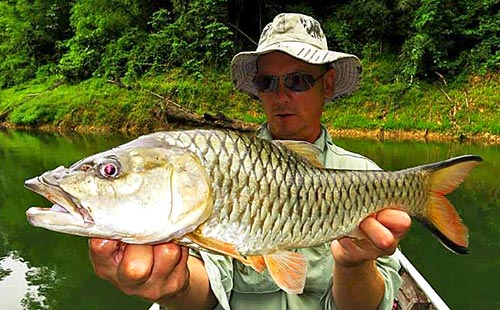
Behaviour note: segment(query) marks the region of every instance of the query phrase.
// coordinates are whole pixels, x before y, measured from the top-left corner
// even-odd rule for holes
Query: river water
[[[48,200],[23,188],[24,180],[60,165],[68,165],[88,155],[120,144],[133,138],[121,135],[93,134],[89,135],[29,132],[0,129],[0,309],[148,309],[148,304],[137,298],[124,295],[106,282],[99,279],[94,275],[88,257],[87,242],[85,238],[56,233],[30,226],[26,220],[25,211],[28,207],[36,205],[49,206]],[[338,145],[371,158],[386,170],[395,170],[440,160],[463,154],[476,154],[483,157],[484,162],[473,170],[471,176],[449,198],[456,207],[470,230],[470,254],[465,256],[456,255],[443,248],[430,233],[416,223],[401,244],[402,250],[452,309],[500,309],[499,281],[500,267],[500,164],[500,147],[453,143],[404,142],[340,139],[335,139]]]

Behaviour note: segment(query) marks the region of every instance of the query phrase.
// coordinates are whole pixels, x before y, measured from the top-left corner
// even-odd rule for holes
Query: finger
[[[153,277],[164,277],[168,274],[168,281],[166,283],[165,292],[176,294],[189,284],[189,273],[187,263],[189,255],[189,249],[172,243],[170,243],[162,246],[161,248],[155,249],[155,257],[164,262],[159,264],[156,269],[156,263]]]
[[[151,275],[152,278],[162,278],[170,274],[179,262],[181,258],[181,249],[182,247],[174,243],[165,243],[154,246],[154,253],[155,263]]]
[[[165,297],[169,298],[176,295],[188,286],[189,282],[189,272],[187,267],[188,249],[172,243],[157,244],[153,248],[154,262],[151,273],[146,282],[134,288],[130,288],[128,292],[136,295],[138,294],[144,299],[152,301],[156,301]]]
[[[185,247],[179,247],[178,254],[178,259],[175,264],[170,276],[176,279],[177,279],[177,286],[184,286],[187,279],[186,277],[189,276],[187,263],[189,255],[189,249]]]
[[[120,248],[120,242],[115,240],[102,239],[98,238],[90,238],[89,241],[89,255],[95,272],[99,277],[108,279],[113,274],[114,274],[119,262],[115,257]]]
[[[409,229],[411,225],[411,217],[405,212],[401,210],[387,209],[382,211],[377,214],[376,219],[383,225],[387,228],[398,238],[402,238]]]
[[[362,246],[358,245],[353,239],[347,237],[338,239],[332,242],[331,248],[336,264],[346,267],[352,267],[357,266],[365,261],[369,259],[374,259],[370,253],[364,248],[368,247],[369,248],[374,246],[372,245],[366,245],[369,241],[365,239],[363,242],[365,244]]]
[[[392,254],[396,247],[399,240],[395,238],[392,232],[387,227],[383,225],[375,218],[369,217],[361,222],[360,227],[367,236],[373,245],[385,254]]]
[[[122,285],[130,287],[139,285],[145,282],[150,276],[154,261],[153,250],[153,246],[149,245],[136,245],[128,244],[123,253],[123,258],[119,264],[118,273],[118,280]]]
[[[336,240],[341,247],[345,255],[346,254],[353,253],[349,255],[351,256],[355,253],[359,253],[360,249],[361,250],[359,246],[355,241],[357,239],[348,238],[350,237],[344,237],[346,238],[341,238],[337,240]]]
[[[90,256],[92,260],[99,262],[103,259],[107,261],[107,258],[113,255],[113,254],[117,248],[119,241],[106,239],[94,238],[89,238],[89,244]]]

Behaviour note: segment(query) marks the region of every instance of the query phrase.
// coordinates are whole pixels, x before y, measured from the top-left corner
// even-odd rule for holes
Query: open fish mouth
[[[57,185],[52,182],[43,175],[25,181],[25,187],[43,196],[48,200],[53,203],[53,207],[31,207],[26,211],[27,219],[31,225],[54,230],[55,228],[63,226],[67,227],[70,226],[83,228],[87,228],[94,225],[94,221],[88,210],[80,206],[78,202]]]

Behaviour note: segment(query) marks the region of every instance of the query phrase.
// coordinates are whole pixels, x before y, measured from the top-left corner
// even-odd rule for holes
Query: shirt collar
[[[332,141],[331,140],[324,125],[321,124],[321,131],[320,135],[317,140],[313,143],[313,145],[323,152],[327,150],[327,144]],[[273,140],[272,136],[270,132],[269,127],[267,122],[265,122],[257,129],[256,134],[259,137],[268,140]]]

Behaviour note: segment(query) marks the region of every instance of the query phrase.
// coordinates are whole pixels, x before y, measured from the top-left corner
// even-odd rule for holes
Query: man
[[[387,256],[394,252],[398,243],[410,226],[410,218],[405,212],[388,209],[380,212],[364,220],[360,225],[360,233],[363,237],[355,239],[345,238],[315,248],[299,249],[308,259],[308,273],[304,293],[299,295],[288,294],[280,290],[266,273],[260,274],[228,257],[203,252],[195,253],[172,243],[151,246],[145,245],[126,245],[112,240],[90,239],[90,250],[95,272],[101,277],[108,280],[123,291],[166,306],[170,309],[255,309],[259,307],[269,309],[392,309],[392,303],[400,281],[397,272],[399,266],[396,260]],[[257,135],[265,139],[287,139],[309,141],[322,151],[324,165],[329,168],[366,170],[379,169],[374,163],[360,155],[348,152],[334,145],[329,135],[320,122],[324,102],[356,90],[359,79],[360,67],[359,59],[352,55],[329,51],[319,23],[311,17],[298,14],[279,14],[263,31],[256,51],[240,53],[232,59],[232,74],[236,88],[260,98],[268,121],[258,130]]]

